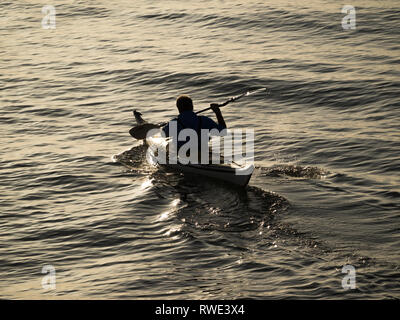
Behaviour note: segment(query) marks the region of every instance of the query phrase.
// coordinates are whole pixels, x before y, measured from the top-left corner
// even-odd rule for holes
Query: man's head
[[[178,97],[176,101],[176,105],[179,111],[179,113],[181,113],[185,111],[193,111],[193,104],[192,100],[189,96],[185,95],[182,95]]]

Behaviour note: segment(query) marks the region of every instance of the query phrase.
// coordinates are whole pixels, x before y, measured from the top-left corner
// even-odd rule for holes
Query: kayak
[[[179,163],[179,159],[173,163],[160,163],[159,158],[160,160],[160,150],[166,150],[166,148],[159,147],[162,145],[167,146],[166,139],[159,136],[145,138],[145,142],[148,147],[146,157],[149,163],[163,168],[169,170],[187,175],[199,175],[224,181],[238,186],[245,187],[248,183],[254,170],[254,164],[247,164],[241,165],[233,162],[229,163],[209,164],[190,164],[192,163],[185,164]],[[142,126],[148,123],[141,117],[141,113],[135,111],[134,114],[138,126]]]

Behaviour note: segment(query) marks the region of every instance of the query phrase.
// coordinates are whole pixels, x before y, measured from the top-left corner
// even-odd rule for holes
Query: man
[[[208,117],[204,116],[197,116],[193,111],[194,108],[192,99],[186,95],[182,95],[177,98],[176,103],[179,112],[179,116],[175,119],[170,121],[162,130],[165,132],[166,136],[172,136],[174,140],[175,140],[179,137],[179,133],[184,129],[190,129],[194,130],[197,134],[198,150],[202,149],[201,148],[201,129],[205,129],[209,130],[216,129],[219,131],[221,131],[227,128],[223,117],[218,105],[216,104],[210,104],[211,108],[214,112],[217,118],[218,124],[214,121]],[[180,141],[180,139],[173,141],[177,147],[178,151],[181,146],[190,141],[190,137],[186,137],[186,140]],[[177,131],[176,137],[173,132],[169,132],[172,126],[172,121],[175,121],[174,125],[176,125]],[[207,149],[208,147],[208,138],[207,140]]]

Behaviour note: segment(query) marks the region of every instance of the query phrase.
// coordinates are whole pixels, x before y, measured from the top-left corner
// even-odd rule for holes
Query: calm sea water
[[[350,1],[356,10],[356,30],[342,30],[342,3],[335,1],[159,1],[55,1],[56,29],[42,29],[42,8],[48,1],[17,1],[0,2],[0,262],[0,298],[60,299],[129,298],[205,299],[268,298],[376,299],[400,297],[400,130],[399,66],[400,5],[398,1]],[[145,162],[145,149],[128,135],[128,131],[134,123],[131,110],[137,109],[151,122],[165,121],[176,114],[175,99],[181,93],[191,94],[198,109],[257,87],[268,87],[272,94],[249,97],[222,109],[229,127],[255,129],[256,169],[248,187],[242,190],[215,181],[164,174]],[[353,265],[356,272],[356,289],[343,290],[343,265]],[[52,265],[56,272],[56,289],[42,288],[42,267]]]

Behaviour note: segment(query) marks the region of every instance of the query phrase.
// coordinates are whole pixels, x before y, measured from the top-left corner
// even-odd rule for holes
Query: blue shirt
[[[180,113],[177,119],[172,120],[177,122],[177,135],[183,129],[189,128],[195,130],[198,134],[200,139],[200,129],[207,129],[209,130],[216,129],[221,132],[225,128],[214,121],[208,117],[204,116],[198,116],[192,111],[185,111]],[[166,135],[166,136],[170,136],[169,130],[171,121],[167,125],[162,128]],[[178,148],[187,142],[189,139],[188,137],[186,141],[178,141]]]

